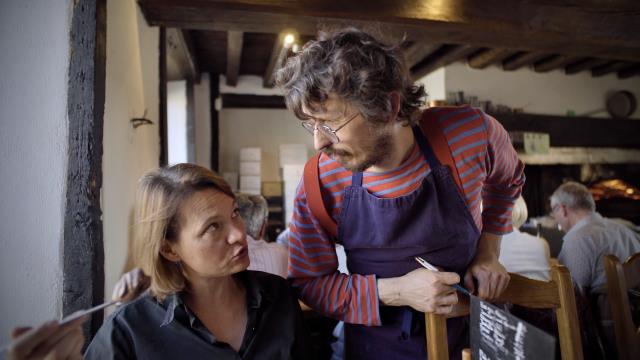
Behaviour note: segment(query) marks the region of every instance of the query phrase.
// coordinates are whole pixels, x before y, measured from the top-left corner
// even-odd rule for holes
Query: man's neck
[[[575,227],[580,221],[589,216],[593,214],[593,212],[584,210],[577,210],[579,211],[572,212],[569,219],[570,223],[570,227],[569,231]]]
[[[412,128],[411,126],[403,126],[399,123],[393,123],[392,132],[392,148],[385,160],[365,170],[368,172],[386,172],[397,168],[403,164],[410,156],[415,145],[415,141]]]

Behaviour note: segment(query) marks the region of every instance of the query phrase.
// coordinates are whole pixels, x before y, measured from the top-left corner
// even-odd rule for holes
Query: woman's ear
[[[169,261],[174,262],[178,262],[181,260],[180,257],[177,252],[175,252],[173,248],[173,244],[168,241],[165,238],[162,242],[161,248],[160,249],[160,253],[163,257]]]

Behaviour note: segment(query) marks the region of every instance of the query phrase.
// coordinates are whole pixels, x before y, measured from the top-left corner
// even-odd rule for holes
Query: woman
[[[233,192],[220,176],[204,168],[189,164],[180,164],[150,172],[142,178],[139,185],[136,210],[136,237],[134,241],[134,258],[140,260],[140,265],[152,280],[149,292],[119,309],[106,321],[84,354],[88,359],[117,358],[142,358],[165,359],[185,358],[234,359],[292,359],[309,357],[298,301],[284,279],[261,272],[246,271],[249,264],[245,229],[237,209]]]

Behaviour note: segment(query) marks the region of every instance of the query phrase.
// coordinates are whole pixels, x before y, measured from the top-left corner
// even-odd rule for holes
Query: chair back
[[[606,255],[604,258],[604,263],[607,280],[607,291],[614,327],[614,332],[618,354],[620,359],[637,359],[640,353],[640,329],[633,323],[628,294],[629,289],[640,289],[640,253],[636,253],[630,257],[623,263],[614,255]]]
[[[579,325],[577,314],[574,289],[569,271],[566,267],[561,265],[550,267],[551,281],[547,282],[530,279],[517,274],[510,273],[511,278],[508,287],[496,302],[506,302],[534,309],[555,309],[560,340],[561,355],[563,360],[582,360],[583,356]],[[455,306],[452,312],[446,316],[429,313],[425,314],[428,357],[432,360],[449,360],[446,322],[447,318],[469,315],[469,300],[461,297],[459,304]]]

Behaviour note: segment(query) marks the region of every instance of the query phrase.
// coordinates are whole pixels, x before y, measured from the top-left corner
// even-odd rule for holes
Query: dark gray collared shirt
[[[278,276],[256,271],[245,271],[237,274],[246,286],[248,319],[244,337],[238,353],[226,343],[217,341],[215,337],[189,309],[184,303],[180,294],[175,294],[160,302],[153,297],[147,294],[115,311],[105,322],[92,341],[85,354],[86,359],[248,359],[309,359],[309,345],[306,332],[303,328],[301,311],[296,297],[286,281]]]

